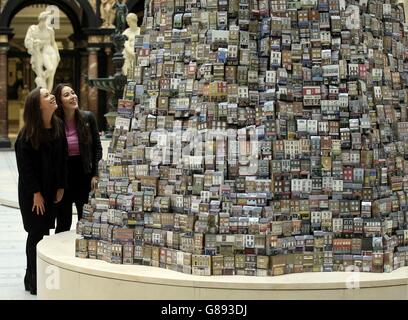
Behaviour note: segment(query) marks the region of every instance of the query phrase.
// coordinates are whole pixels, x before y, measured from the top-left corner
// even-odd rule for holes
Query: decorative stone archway
[[[8,28],[13,17],[23,8],[35,4],[45,4],[54,5],[58,7],[67,14],[68,18],[72,21],[74,28],[81,29],[94,29],[98,28],[98,22],[94,11],[88,0],[75,0],[79,3],[80,7],[77,6],[74,1],[64,0],[13,0],[9,0],[4,7],[0,15],[0,30],[4,28]]]

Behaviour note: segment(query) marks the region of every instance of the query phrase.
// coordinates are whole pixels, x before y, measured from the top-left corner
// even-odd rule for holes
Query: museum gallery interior
[[[73,34],[62,50],[56,29],[49,68],[56,76],[40,78],[41,70],[36,71],[33,44],[38,37],[33,26],[26,25],[20,47],[14,73],[23,67],[22,80],[30,89],[36,86],[51,86],[70,77],[80,95],[81,107],[94,113],[108,140],[104,157],[99,163],[97,188],[89,194],[83,217],[72,231],[48,237],[37,246],[39,298],[70,298],[73,291],[81,297],[89,298],[81,287],[93,283],[96,298],[113,298],[130,293],[137,298],[155,291],[155,299],[261,298],[326,299],[342,297],[348,299],[379,299],[382,291],[397,299],[407,299],[408,239],[408,22],[408,1],[382,0],[152,0],[147,2],[111,1],[111,7],[104,7],[106,1],[62,1],[57,5],[71,22],[75,5],[80,4],[82,12],[72,26]],[[61,276],[76,284],[55,292],[40,283],[48,266],[62,267]],[[0,93],[0,125],[7,122],[7,98]],[[11,60],[5,44],[0,50],[0,66]],[[0,40],[8,39],[12,33],[9,25],[0,27]],[[8,125],[0,136],[5,145],[13,140]],[[348,279],[358,273],[359,288],[352,291]],[[40,8],[34,26],[40,28],[45,6]],[[71,62],[64,76],[58,66],[66,59]],[[12,12],[10,1],[5,1],[0,14]],[[92,12],[97,19],[88,20]]]

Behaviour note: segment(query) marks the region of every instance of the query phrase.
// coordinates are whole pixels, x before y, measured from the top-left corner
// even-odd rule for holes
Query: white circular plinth
[[[401,268],[390,273],[375,273],[321,272],[291,274],[273,277],[227,276],[195,276],[160,268],[136,265],[118,265],[92,259],[75,258],[75,240],[77,236],[73,230],[44,238],[37,246],[37,290],[39,299],[151,299],[156,300],[169,299],[255,299],[393,299],[408,299],[408,267]]]

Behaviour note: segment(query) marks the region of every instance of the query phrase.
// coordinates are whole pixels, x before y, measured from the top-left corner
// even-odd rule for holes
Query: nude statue
[[[114,28],[115,12],[114,8],[113,7],[115,3],[115,0],[101,0],[100,9],[101,18],[103,21],[101,28]]]
[[[53,86],[54,78],[60,59],[59,49],[55,40],[55,34],[53,28],[48,23],[49,18],[51,17],[51,12],[45,11],[38,16],[38,25],[31,25],[27,31],[24,44],[28,52],[31,56],[31,62],[32,68],[36,75],[35,82],[38,87],[44,87],[51,91]]]
[[[124,45],[123,55],[125,60],[122,71],[123,70],[124,75],[128,75],[129,71],[133,69],[136,59],[134,48],[135,40],[135,36],[140,35],[140,28],[137,24],[138,20],[137,14],[131,13],[127,15],[126,20],[129,26],[123,33],[128,38]]]

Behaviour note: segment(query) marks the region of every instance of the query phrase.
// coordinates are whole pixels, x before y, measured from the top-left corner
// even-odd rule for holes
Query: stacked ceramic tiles
[[[298,0],[206,0],[152,0],[146,7],[142,35],[136,37],[137,64],[119,105],[115,128],[107,160],[100,163],[98,188],[85,207],[84,219],[78,223],[77,256],[104,260],[114,263],[149,265],[199,275],[277,275],[300,272],[357,270],[371,272],[387,272],[408,264],[407,196],[408,150],[407,88],[408,82],[408,27],[404,22],[403,7],[392,1]]]

